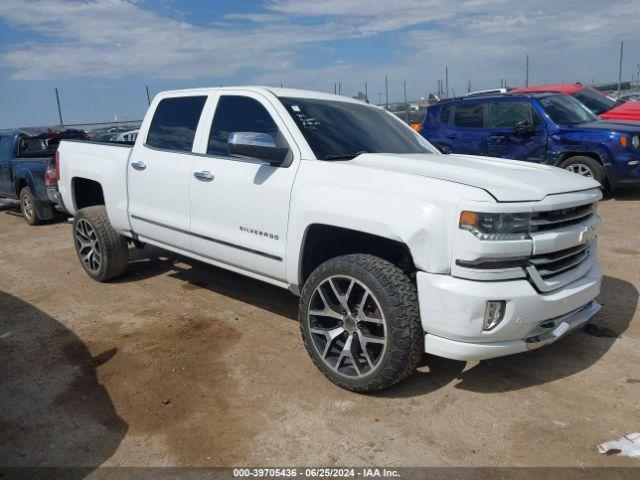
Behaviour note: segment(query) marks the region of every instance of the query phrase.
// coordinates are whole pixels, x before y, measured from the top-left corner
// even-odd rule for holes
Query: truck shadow
[[[0,199],[0,211],[3,211],[8,213],[17,211],[19,213],[20,209],[20,205],[18,201],[16,200],[4,199]]]
[[[481,393],[497,393],[517,390],[551,382],[565,378],[585,370],[598,361],[611,347],[616,339],[625,332],[633,318],[638,302],[639,293],[631,283],[605,275],[603,279],[602,290],[598,299],[603,307],[593,320],[582,329],[573,333],[553,344],[535,351],[483,361],[468,370],[464,370],[466,363],[425,355],[422,367],[408,379],[387,391],[381,393],[382,396],[395,397],[408,397],[422,395],[456,380],[455,388]]]
[[[403,382],[376,395],[383,397],[409,397],[427,394],[457,380],[456,388],[483,393],[492,393],[516,390],[550,382],[568,377],[588,368],[600,359],[612,346],[616,338],[623,334],[633,318],[638,302],[639,295],[637,290],[631,283],[605,275],[599,300],[604,307],[588,325],[556,343],[535,351],[480,362],[472,368],[465,370],[466,363],[425,355],[418,370]],[[147,247],[143,250],[132,251],[129,272],[120,282],[134,281],[169,272],[169,276],[185,282],[182,288],[186,290],[205,289],[254,306],[297,322],[298,298],[286,290],[153,247]]]
[[[166,273],[171,277],[185,282],[182,287],[186,290],[206,289],[218,294],[246,303],[278,315],[297,321],[298,298],[287,290],[226,270],[148,245],[142,250],[129,250],[130,259],[127,273],[123,278],[113,281],[117,283],[122,283],[141,280]]]
[[[606,192],[604,196],[603,201],[608,201],[612,200],[619,201],[636,201],[640,200],[640,188],[630,189],[622,189],[615,192]]]
[[[48,472],[70,478],[83,478],[113,455],[127,432],[128,426],[117,414],[108,392],[98,381],[96,371],[98,367],[108,361],[118,352],[114,348],[93,357],[80,339],[56,320],[33,306],[7,293],[0,291],[0,425],[0,476],[16,474],[20,479],[29,476],[37,477],[38,471],[47,478],[47,467],[63,467],[64,471]]]
[[[22,218],[20,203],[16,200],[0,199],[0,211],[7,215]],[[52,219],[44,221],[39,226],[44,226],[67,221],[68,215],[62,213],[54,210],[54,215]]]

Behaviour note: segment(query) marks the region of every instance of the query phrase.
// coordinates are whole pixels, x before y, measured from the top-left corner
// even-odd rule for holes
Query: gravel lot
[[[377,395],[364,396],[343,391],[330,383],[314,368],[300,341],[296,319],[297,299],[286,291],[152,248],[133,251],[128,275],[110,285],[93,282],[83,271],[73,250],[70,225],[64,221],[29,228],[9,203],[0,208],[0,465],[167,466],[217,465],[287,466],[640,466],[640,459],[597,454],[596,444],[640,430],[640,315],[637,304],[640,285],[640,193],[630,193],[601,202],[600,262],[605,275],[600,301],[605,305],[592,324],[549,347],[522,355],[469,364],[426,356],[418,372],[398,386]]]

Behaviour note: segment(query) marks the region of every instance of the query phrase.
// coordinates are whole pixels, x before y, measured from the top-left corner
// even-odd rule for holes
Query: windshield
[[[317,158],[323,160],[339,160],[352,158],[362,153],[435,153],[429,143],[410,129],[403,126],[402,122],[384,110],[367,105],[348,102],[305,98],[279,98],[301,131]]]
[[[599,120],[588,108],[571,96],[563,95],[562,94],[539,98],[538,100],[543,109],[551,118],[555,122],[559,124],[580,124]]]
[[[616,101],[611,99],[598,91],[591,88],[582,88],[582,89],[572,94],[574,97],[588,107],[594,114],[599,115],[610,110],[619,104]]]

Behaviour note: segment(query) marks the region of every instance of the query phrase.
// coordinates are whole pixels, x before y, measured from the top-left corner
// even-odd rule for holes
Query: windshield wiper
[[[360,151],[355,153],[337,154],[327,155],[322,159],[325,160],[349,160],[354,158],[360,155],[360,154],[369,153],[365,151]]]

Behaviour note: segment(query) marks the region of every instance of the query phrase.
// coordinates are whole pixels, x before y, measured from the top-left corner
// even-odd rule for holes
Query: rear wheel
[[[369,392],[386,388],[402,380],[415,370],[424,350],[423,332],[420,321],[416,288],[407,276],[395,265],[372,255],[356,254],[334,258],[320,265],[310,276],[304,286],[300,301],[300,327],[304,344],[315,365],[335,384],[350,391]]]
[[[36,201],[29,187],[25,185],[22,189],[20,193],[20,200],[21,212],[24,219],[28,224],[33,226],[41,224],[44,220],[38,215],[38,211]]]
[[[73,226],[74,242],[79,259],[87,274],[97,281],[104,282],[122,275],[127,270],[128,256],[128,246],[126,238],[116,232],[110,223],[104,206],[93,206],[79,210],[74,219]]]
[[[585,156],[574,156],[563,161],[560,165],[560,167],[577,174],[596,180],[604,186],[605,178],[605,173],[602,164],[593,158]]]

